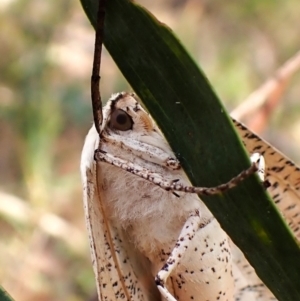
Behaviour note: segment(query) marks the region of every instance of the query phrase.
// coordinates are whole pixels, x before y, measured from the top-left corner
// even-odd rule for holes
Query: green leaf
[[[212,89],[206,78],[171,31],[143,9],[130,1],[122,0],[108,0],[105,28],[105,45],[125,77],[139,96],[161,129],[183,166],[194,186],[214,186],[227,181],[249,166],[247,155],[239,139],[225,110]],[[223,228],[246,255],[260,277],[279,300],[290,301],[300,300],[300,251],[296,242],[269,198],[255,176],[252,176],[236,188],[218,196],[201,198],[219,221]],[[80,0],[92,24],[95,24],[98,0]]]
[[[0,301],[13,301],[13,300],[5,290],[0,286]]]

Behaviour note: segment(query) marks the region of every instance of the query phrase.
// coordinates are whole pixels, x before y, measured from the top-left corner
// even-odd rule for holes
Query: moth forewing
[[[271,197],[293,232],[296,238],[300,241],[300,170],[298,166],[274,147],[252,132],[243,125],[237,121],[233,120],[237,130],[245,146],[249,153],[258,152],[264,156],[266,167],[265,179],[270,183],[270,187],[267,190]]]
[[[93,126],[87,135],[81,158],[81,171],[83,186],[83,195],[86,223],[89,234],[90,247],[99,300],[114,300],[121,299],[142,301],[141,300],[153,301],[159,299],[159,293],[149,272],[149,264],[146,258],[140,255],[131,243],[120,225],[112,225],[104,210],[101,192],[101,182],[99,186],[97,179],[97,171],[98,167],[94,160],[94,151],[99,147],[99,136]]]
[[[248,152],[250,153],[258,152],[264,156],[266,167],[265,179],[269,182],[270,186],[267,190],[276,205],[290,227],[298,241],[300,240],[300,195],[299,191],[300,187],[300,169],[292,161],[271,145],[255,134],[246,127],[237,121],[233,119],[233,122]],[[240,301],[256,300],[261,301],[272,300],[276,300],[272,294],[261,281],[256,274],[254,269],[248,262],[242,252],[232,243],[231,249],[233,254],[233,272],[235,276],[236,293],[235,296]]]
[[[275,301],[276,299],[271,292],[263,283],[257,275],[253,267],[249,263],[239,248],[232,242],[231,245],[231,249],[233,260],[233,273],[235,280],[235,300],[242,301]]]

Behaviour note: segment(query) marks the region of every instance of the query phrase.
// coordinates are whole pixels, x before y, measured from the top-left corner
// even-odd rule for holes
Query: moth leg
[[[191,214],[185,223],[183,227],[175,245],[169,257],[166,262],[162,268],[158,273],[155,278],[156,286],[157,284],[158,289],[164,298],[169,301],[177,301],[173,295],[169,292],[166,286],[167,281],[170,275],[176,268],[180,263],[181,259],[188,248],[195,234],[201,226],[200,219],[200,215],[198,210]]]
[[[150,171],[150,170],[139,165],[120,158],[101,150],[96,150],[95,153],[94,157],[96,161],[106,162],[107,163],[120,168],[135,175],[140,177],[153,183],[154,184],[159,186],[163,188],[164,189],[169,190],[171,189],[167,189],[173,182],[174,181],[169,181],[164,179],[163,176],[158,173]]]
[[[110,136],[106,136],[102,139],[107,143],[113,144],[118,146],[122,149],[129,151],[136,156],[148,161],[158,164],[162,165],[172,170],[176,170],[180,168],[180,164],[176,157],[172,156],[161,149],[155,146],[150,145],[143,142],[134,140],[129,137],[124,138],[118,135],[110,134]]]
[[[178,179],[170,180],[166,180],[159,174],[151,171],[141,166],[122,159],[99,149],[95,151],[94,157],[96,161],[100,161],[108,163],[138,176],[155,184],[168,191],[176,192],[174,191],[189,193],[196,193],[202,195],[211,195],[220,194],[230,189],[235,187],[243,181],[248,177],[259,170],[260,162],[260,157],[252,159],[255,160],[250,167],[231,179],[226,183],[213,187],[196,187],[190,186],[180,183]]]
[[[253,163],[258,162],[258,168],[257,173],[261,181],[264,182],[265,178],[265,161],[263,155],[262,155],[258,153],[253,153],[250,158],[251,162]]]

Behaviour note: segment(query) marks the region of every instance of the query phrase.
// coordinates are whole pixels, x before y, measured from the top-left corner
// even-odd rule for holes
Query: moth
[[[223,301],[276,300],[269,290],[262,283],[239,249],[235,246],[214,217],[198,196],[187,192],[194,192],[187,177],[167,142],[150,115],[143,109],[134,94],[122,92],[114,94],[103,109],[103,120],[100,136],[93,125],[86,138],[82,153],[81,162],[85,214],[89,236],[93,265],[96,278],[99,300],[103,301],[120,299],[145,301],[164,300],[218,300]],[[251,132],[237,121],[233,121],[250,155],[259,152],[265,159],[267,168],[264,172],[263,160],[259,168],[261,178],[265,177],[270,184],[268,190],[299,240],[299,191],[300,169],[279,152]],[[247,175],[247,171],[225,185],[226,190]]]

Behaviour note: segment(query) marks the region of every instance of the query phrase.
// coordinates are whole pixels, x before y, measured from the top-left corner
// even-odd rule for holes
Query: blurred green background
[[[79,169],[80,154],[84,139],[92,121],[90,94],[90,78],[93,53],[94,33],[78,1],[4,0],[0,0],[0,201],[0,282],[16,300],[63,300],[67,301],[88,300],[94,293],[94,282],[83,215]],[[161,21],[169,25],[205,72],[220,97],[230,111],[261,85],[279,67],[299,50],[300,4],[299,0],[264,0],[232,0],[228,1],[214,0],[145,0],[137,2],[145,6]],[[287,90],[261,134],[297,162],[300,162],[300,75],[296,74],[289,83]],[[131,89],[105,50],[101,68],[101,86],[102,98],[106,99],[114,92]]]

